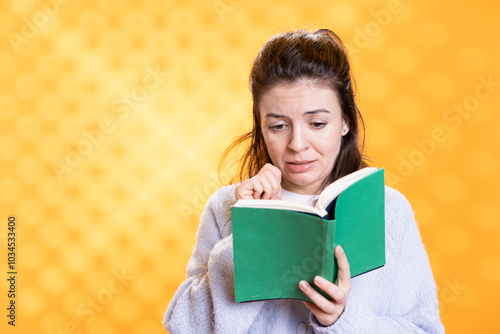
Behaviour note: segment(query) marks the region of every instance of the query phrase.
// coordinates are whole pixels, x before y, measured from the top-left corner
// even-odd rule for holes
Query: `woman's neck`
[[[283,189],[296,194],[313,196],[311,195],[317,195],[321,192],[319,190],[321,186],[321,182],[315,182],[315,183],[304,186],[297,185],[292,183],[285,179],[283,179],[282,182],[282,189]]]
[[[306,204],[307,205],[314,206],[315,203],[318,196],[319,195],[310,195],[300,194],[289,191],[285,189],[282,189],[281,196],[282,194],[282,200],[290,201],[298,203]]]

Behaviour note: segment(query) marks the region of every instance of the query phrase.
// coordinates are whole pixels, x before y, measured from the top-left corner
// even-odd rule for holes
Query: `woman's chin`
[[[309,177],[292,177],[294,178],[287,179],[284,183],[284,188],[290,191],[295,192],[303,192],[310,193],[312,190],[314,194],[316,192],[314,191],[320,187],[320,183],[317,179]],[[291,188],[289,189],[286,188]]]

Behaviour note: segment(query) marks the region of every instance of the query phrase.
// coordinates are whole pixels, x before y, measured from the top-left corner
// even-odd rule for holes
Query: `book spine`
[[[334,265],[335,259],[334,255],[335,243],[335,220],[324,220],[323,229],[323,238],[324,242],[323,247],[323,252],[322,267],[321,276],[329,281],[333,282],[334,278]]]

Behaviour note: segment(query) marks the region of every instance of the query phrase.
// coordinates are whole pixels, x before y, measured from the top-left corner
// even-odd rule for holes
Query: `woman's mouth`
[[[304,160],[300,161],[291,161],[286,163],[288,169],[292,171],[293,172],[304,172],[308,171],[314,166],[315,160],[309,161],[311,160]]]

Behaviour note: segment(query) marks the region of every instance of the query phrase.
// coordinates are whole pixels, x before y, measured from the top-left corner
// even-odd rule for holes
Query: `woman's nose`
[[[307,138],[307,135],[304,130],[299,127],[293,129],[291,133],[291,137],[289,141],[288,148],[296,152],[304,151],[304,150],[308,149],[309,145]]]

